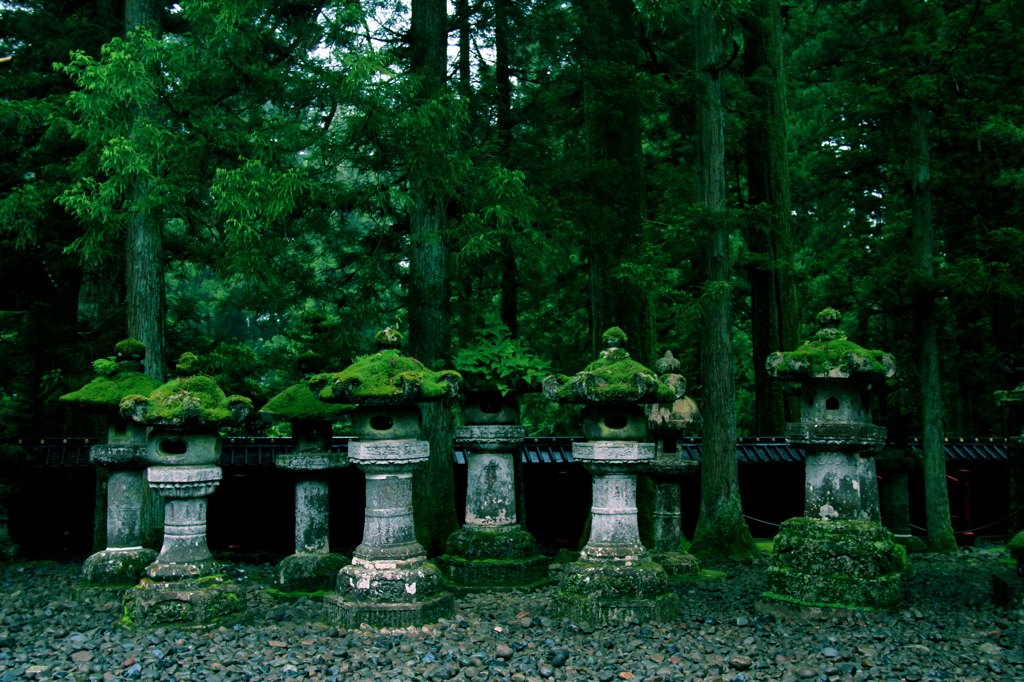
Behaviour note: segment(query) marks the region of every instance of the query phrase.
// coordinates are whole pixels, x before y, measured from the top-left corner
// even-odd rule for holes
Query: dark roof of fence
[[[98,439],[78,438],[9,439],[4,441],[25,448],[30,454],[29,467],[89,467],[89,447],[98,443]],[[224,438],[220,465],[226,467],[249,466],[273,466],[275,454],[291,452],[291,438],[283,437],[261,437],[257,438]],[[788,444],[784,438],[737,438],[737,460],[742,463],[801,462],[806,458],[803,450]],[[947,461],[1004,461],[1008,459],[1006,439],[993,437],[977,438],[950,437],[945,439],[945,452]],[[549,464],[572,463],[572,443],[585,440],[578,437],[532,437],[525,439],[521,455],[524,464]],[[701,461],[702,447],[700,437],[686,437],[678,440],[676,444],[683,459]],[[467,452],[457,441],[453,447],[455,464],[465,464]],[[346,452],[350,438],[334,438],[333,449]],[[909,439],[906,449],[915,453],[921,452],[920,438]]]

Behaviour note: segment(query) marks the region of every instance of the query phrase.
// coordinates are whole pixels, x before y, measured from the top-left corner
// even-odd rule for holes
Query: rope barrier
[[[745,519],[756,521],[766,525],[776,527],[780,527],[780,524],[769,522],[746,515],[743,515]]]
[[[963,534],[972,533],[975,531],[984,529],[1000,523],[1024,510],[1024,506],[997,520],[985,525],[967,530],[954,532],[954,534]],[[927,529],[911,524],[912,528],[922,531],[927,532]]]

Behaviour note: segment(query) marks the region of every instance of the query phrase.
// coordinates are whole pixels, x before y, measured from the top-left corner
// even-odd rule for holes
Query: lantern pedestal
[[[130,626],[148,626],[171,625],[179,627],[200,627],[237,619],[244,615],[244,607],[237,585],[226,581],[220,573],[220,564],[213,559],[206,542],[206,519],[207,499],[219,483],[222,473],[220,467],[208,465],[151,466],[146,473],[149,483],[165,500],[165,525],[163,546],[157,559],[145,569],[141,583],[125,593],[123,625]],[[207,439],[200,439],[200,445],[206,445]],[[202,446],[192,451],[207,449]]]
[[[343,567],[338,574],[336,593],[324,596],[325,614],[328,622],[353,629],[364,623],[378,627],[403,627],[416,626],[455,616],[454,594],[443,591],[441,575],[436,566],[426,562],[425,551],[415,539],[412,500],[412,477],[414,469],[430,455],[427,441],[405,440],[351,441],[349,458],[366,476],[366,502],[363,541],[355,550],[351,565]]]
[[[156,551],[142,547],[142,512],[144,492],[144,474],[146,446],[146,430],[141,426],[118,419],[108,430],[108,444],[94,445],[90,450],[90,460],[94,465],[111,469],[107,484],[106,533],[107,548],[86,558],[83,567],[83,583],[75,588],[79,596],[90,596],[97,592],[123,591],[137,584],[146,566],[153,562],[157,555]]]
[[[278,468],[295,472],[295,553],[282,560],[275,569],[274,582],[276,588],[283,592],[314,592],[334,589],[339,570],[350,562],[344,555],[330,553],[329,543],[329,493],[326,471],[347,467],[349,460],[342,453],[322,452],[302,452],[277,456],[275,464]]]
[[[579,561],[567,566],[556,601],[564,615],[574,621],[600,625],[616,622],[662,620],[673,618],[677,609],[675,595],[668,590],[668,579],[664,569],[652,560],[639,538],[636,502],[636,474],[643,464],[654,459],[654,444],[623,441],[597,441],[573,444],[573,456],[593,475],[593,501],[590,539],[581,552]]]
[[[469,449],[465,525],[448,538],[445,555],[436,560],[447,587],[460,594],[508,588],[532,589],[550,584],[547,559],[538,553],[535,538],[517,523],[515,492],[514,460],[525,436],[525,428],[517,425],[476,425],[458,428],[455,437]]]

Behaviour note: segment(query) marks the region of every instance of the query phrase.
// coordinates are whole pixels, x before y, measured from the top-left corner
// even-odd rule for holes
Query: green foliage
[[[476,342],[460,350],[453,359],[455,367],[467,380],[473,388],[480,390],[498,390],[503,396],[514,390],[538,390],[542,381],[550,372],[550,364],[533,353],[518,340],[512,338],[505,324],[495,324],[478,331]]]

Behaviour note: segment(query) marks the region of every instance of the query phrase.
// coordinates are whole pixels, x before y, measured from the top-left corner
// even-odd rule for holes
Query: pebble
[[[286,605],[260,592],[272,581],[272,566],[230,566],[246,579],[239,584],[250,606],[251,623],[203,632],[168,628],[134,631],[117,628],[120,608],[73,600],[66,586],[79,579],[80,563],[38,562],[0,568],[0,682],[16,682],[28,679],[99,680],[201,680],[205,682],[317,680],[335,682],[452,680],[530,682],[671,682],[701,678],[707,682],[931,680],[935,681],[1024,679],[1024,611],[1003,611],[990,604],[992,574],[1004,570],[999,552],[976,548],[957,555],[912,555],[916,573],[906,580],[909,610],[892,616],[859,614],[798,624],[758,615],[754,602],[764,589],[764,566],[710,561],[704,565],[730,575],[713,589],[679,586],[680,616],[667,623],[634,622],[600,627],[567,619],[554,609],[555,587],[523,595],[514,591],[461,597],[456,618],[416,628],[347,630],[323,624],[321,606],[309,600]]]

